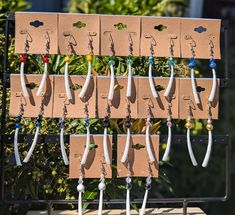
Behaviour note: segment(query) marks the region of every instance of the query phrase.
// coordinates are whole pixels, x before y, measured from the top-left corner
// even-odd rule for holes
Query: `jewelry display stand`
[[[0,177],[1,191],[0,195],[2,204],[44,204],[48,206],[48,215],[52,214],[53,205],[58,204],[70,204],[72,203],[77,204],[77,200],[66,200],[42,199],[14,200],[6,198],[5,191],[5,176],[4,174],[6,166],[5,161],[5,150],[6,146],[12,144],[14,141],[14,135],[6,135],[6,124],[7,114],[6,110],[7,102],[7,91],[10,86],[10,76],[8,68],[8,60],[9,36],[15,22],[15,13],[8,13],[6,22],[5,31],[4,67],[2,74],[2,102],[0,144],[1,142],[1,158]],[[223,202],[229,199],[231,187],[230,183],[231,165],[231,143],[228,133],[223,135],[213,135],[213,143],[215,147],[222,144],[225,148],[225,188],[223,196],[194,197],[166,198],[149,198],[147,203],[153,205],[162,204],[166,207],[171,207],[172,204],[183,207],[183,214],[187,215],[188,205],[192,203],[213,202]],[[225,108],[225,128],[228,132],[229,122],[229,113],[228,109],[229,105],[228,89],[229,85],[228,58],[228,32],[227,34],[228,23],[223,20],[221,29],[222,33],[222,37],[224,44],[224,53],[223,57],[224,73],[223,79],[220,79],[220,83],[219,87],[223,89],[224,97],[223,105]],[[60,139],[60,135],[39,135],[37,144],[45,143],[50,144],[58,143]],[[191,140],[192,144],[207,144],[208,140],[208,135],[198,135],[196,136],[191,136]],[[172,135],[172,145],[177,144],[183,145],[187,143],[186,135]],[[122,199],[105,199],[102,201],[106,204],[125,204],[125,198]],[[19,135],[19,142],[31,143],[34,135],[28,134],[24,135]],[[83,203],[99,204],[99,200],[88,200],[84,199]],[[160,135],[160,144],[167,142],[167,135]],[[131,203],[141,204],[143,199],[131,199]],[[67,145],[70,139],[70,135],[64,135],[64,141]],[[113,143],[117,145],[117,135],[113,134]]]

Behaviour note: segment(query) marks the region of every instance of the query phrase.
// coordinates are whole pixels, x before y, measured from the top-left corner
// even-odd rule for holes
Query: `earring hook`
[[[49,33],[50,32],[46,31],[45,38],[46,39],[45,46],[46,54],[49,54],[50,46],[50,38]]]
[[[102,34],[106,35],[109,34],[109,38],[110,44],[109,46],[110,50],[110,55],[111,57],[114,56],[115,52],[114,48],[114,44],[111,32],[113,31],[106,31]]]
[[[150,54],[151,56],[155,53],[154,52],[153,46],[156,46],[157,42],[156,44],[156,41],[153,36],[149,34],[145,34],[144,36],[145,38],[150,40]]]

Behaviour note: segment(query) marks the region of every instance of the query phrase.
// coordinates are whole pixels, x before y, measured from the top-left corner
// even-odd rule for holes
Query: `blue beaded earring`
[[[21,123],[24,112],[23,101],[22,103],[23,95],[21,95],[20,110],[19,114],[16,117],[15,129],[14,140],[14,152],[16,164],[18,166],[22,166],[21,160],[19,155],[18,146],[18,139],[19,129],[20,129],[22,125]]]
[[[28,162],[30,158],[31,157],[36,145],[38,138],[38,137],[40,133],[40,129],[42,124],[43,114],[44,108],[43,99],[44,97],[42,96],[40,108],[38,116],[35,124],[36,128],[36,130],[34,136],[33,141],[29,150],[27,153],[27,154],[24,160],[23,161],[24,163],[28,163]]]

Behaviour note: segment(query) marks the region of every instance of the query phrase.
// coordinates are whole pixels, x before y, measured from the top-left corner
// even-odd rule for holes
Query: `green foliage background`
[[[45,144],[38,145],[29,164],[22,167],[16,167],[15,164],[12,145],[8,145],[5,149],[6,163],[6,194],[8,199],[77,199],[77,194],[76,190],[77,180],[68,180],[68,168],[63,165],[60,154],[59,143],[49,145]],[[164,164],[160,162],[160,175],[159,179],[155,179],[152,188],[154,192],[150,192],[151,197],[198,196],[206,194],[213,195],[222,195],[223,175],[225,171],[221,170],[224,164],[219,157],[224,156],[223,152],[223,148],[218,147],[212,152],[218,156],[210,164],[208,171],[201,168],[192,168],[185,146],[174,146],[171,153],[172,161]],[[144,1],[138,0],[103,0],[99,1],[91,0],[71,0],[65,11],[72,12],[106,14],[141,15],[172,16],[183,16],[186,7],[188,2],[185,0],[148,0]],[[4,43],[3,26],[7,11],[14,11],[27,10],[30,6],[23,0],[0,1],[0,7],[1,11],[0,16],[1,31],[0,38],[0,58],[3,62],[3,49]],[[125,198],[125,184],[123,179],[107,180],[107,189],[105,193],[106,198]],[[87,64],[85,56],[73,56],[72,61],[69,65],[70,74],[86,74],[87,68]],[[38,55],[29,56],[26,68],[28,73],[43,73],[43,68],[42,57]],[[67,134],[81,134],[85,133],[85,128],[83,120],[76,119],[72,120],[67,120],[65,126]],[[19,73],[19,55],[14,55],[14,34],[10,36],[11,44],[9,51],[9,73]],[[108,58],[95,56],[93,62],[93,74],[106,75],[108,71]],[[63,56],[55,55],[50,56],[50,63],[49,74],[63,74],[63,66],[64,68]],[[154,59],[154,71],[156,76],[169,76],[168,59],[162,58]],[[135,57],[133,60],[133,74],[136,75],[146,76],[148,68],[147,62],[147,58],[139,58]],[[59,134],[59,129],[58,119],[44,119],[41,131],[44,134]],[[97,187],[99,179],[95,180],[85,180],[86,191],[83,198],[90,199],[97,198],[98,191]],[[25,214],[31,205],[17,206],[19,205],[8,206],[4,205],[0,210],[1,214]],[[144,179],[135,179],[133,184],[132,197],[142,198],[144,190]],[[187,61],[183,59],[176,61],[175,71],[177,76],[183,77],[188,76]],[[117,75],[126,75],[126,58],[115,57],[115,66]],[[26,134],[35,132],[34,124],[36,119],[24,118],[21,132]],[[123,125],[123,120],[111,120],[111,127],[108,132],[126,133],[125,128]],[[167,133],[165,126],[165,121],[160,121],[155,119],[151,132],[154,133]],[[132,120],[132,133],[144,133],[144,120]],[[91,119],[91,133],[103,133],[101,120],[95,119]],[[205,122],[196,120],[193,132],[196,135],[205,132],[203,128]],[[13,134],[15,119],[11,118],[7,114],[7,134]],[[176,121],[173,130],[174,133],[184,133],[184,122]],[[198,62],[199,68],[197,72],[198,77],[204,76],[205,72],[198,71],[206,71],[207,63],[203,62]],[[195,151],[201,161],[205,151],[205,146],[196,146]],[[20,146],[20,151],[21,157],[24,157],[29,145],[22,143]],[[9,106],[9,91],[7,101]],[[219,130],[221,125],[215,125]],[[0,65],[0,70],[2,71],[2,65]],[[72,209],[75,206],[69,205]],[[136,205],[131,206],[137,209]],[[39,204],[38,208],[43,208]]]

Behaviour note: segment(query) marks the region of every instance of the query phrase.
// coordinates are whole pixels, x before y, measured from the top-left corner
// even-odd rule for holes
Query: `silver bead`
[[[100,182],[98,186],[98,189],[101,190],[105,190],[106,188],[106,186],[104,182]]]
[[[78,192],[84,192],[84,188],[85,189],[83,184],[78,184],[77,189]]]

